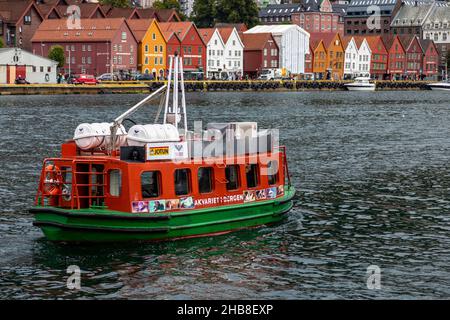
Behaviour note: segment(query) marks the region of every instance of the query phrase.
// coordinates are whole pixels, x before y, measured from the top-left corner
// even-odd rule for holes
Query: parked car
[[[95,85],[99,83],[99,81],[92,75],[82,74],[78,74],[80,75],[73,75],[69,76],[68,81],[66,81],[70,84],[88,84]]]
[[[149,81],[154,80],[154,78],[153,74],[140,74],[136,76],[136,80],[143,81]]]
[[[113,75],[110,73],[105,73],[101,75],[96,78],[99,81],[112,81],[113,79]]]

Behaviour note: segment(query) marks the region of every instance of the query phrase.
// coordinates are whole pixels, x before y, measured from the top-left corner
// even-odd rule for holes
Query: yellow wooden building
[[[166,68],[166,43],[158,23],[155,19],[131,19],[127,21],[129,26],[137,40],[139,42],[137,55],[138,69],[142,74],[153,74],[155,78],[158,77],[164,77]]]

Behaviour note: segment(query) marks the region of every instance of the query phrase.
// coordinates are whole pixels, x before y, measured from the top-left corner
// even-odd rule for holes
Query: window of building
[[[176,170],[175,171],[174,177],[175,189],[175,194],[178,196],[182,195],[186,195],[190,193],[190,185],[191,187],[190,178],[190,169],[178,169]]]
[[[24,17],[24,24],[31,24],[31,15],[27,15],[25,16]]]
[[[156,34],[154,33],[152,33],[152,39],[155,40],[156,40]]]
[[[145,45],[145,51],[147,54],[149,50],[149,46],[147,45]]]
[[[209,167],[202,167],[198,169],[198,180],[199,192],[202,193],[209,193],[213,191],[213,168]]]
[[[47,67],[47,72],[51,72],[52,67],[51,69],[51,67]]]
[[[87,63],[90,64],[92,63],[92,60],[90,56],[88,57],[87,58]]]
[[[109,194],[116,197],[120,196],[121,192],[121,187],[122,181],[121,170],[115,169],[109,171]]]
[[[154,52],[157,53],[158,51],[158,47],[156,44],[154,47]]]
[[[161,179],[161,175],[159,171],[146,171],[141,174],[141,186],[142,198],[155,198],[160,196],[161,192],[161,185],[160,187]]]
[[[247,164],[245,167],[246,173],[247,188],[255,188],[258,184],[258,165],[256,164]]]
[[[127,38],[127,33],[126,32],[122,32],[122,38],[121,36],[122,40],[126,40]]]
[[[239,188],[239,166],[237,165],[228,165],[230,166],[226,166],[225,170],[226,182],[227,180],[226,186],[227,190],[235,190]]]
[[[163,47],[161,44],[159,47],[159,51],[162,52],[163,52]]]
[[[86,51],[86,45],[82,45],[82,51]]]

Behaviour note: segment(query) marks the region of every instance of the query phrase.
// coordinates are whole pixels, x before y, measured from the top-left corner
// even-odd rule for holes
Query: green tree
[[[0,48],[3,48],[4,47],[4,43],[2,38],[0,38]]]
[[[180,4],[178,0],[158,0],[153,3],[152,8],[157,9],[175,9],[182,20],[184,20],[186,19],[185,15],[181,12],[181,8]]]
[[[257,4],[255,0],[218,0],[216,8],[217,8],[217,13],[216,17],[218,22],[233,23],[244,23],[250,28],[256,25],[259,21],[258,16],[259,12]]]
[[[194,3],[191,19],[195,22],[196,26],[202,28],[213,27],[216,21],[217,9],[217,0],[196,0]]]
[[[62,68],[65,64],[65,56],[63,47],[58,45],[56,45],[51,47],[49,52],[48,57],[50,59],[58,62],[58,68]]]
[[[121,8],[127,8],[131,7],[130,2],[129,0],[101,0],[99,1],[101,5],[110,5],[114,7]]]

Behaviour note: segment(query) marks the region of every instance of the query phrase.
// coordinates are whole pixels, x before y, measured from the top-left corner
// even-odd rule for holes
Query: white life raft
[[[144,125],[135,125],[129,129],[127,137],[127,141],[129,146],[144,146],[148,143],[167,142],[179,142],[180,140],[179,132],[175,126],[170,124],[148,124]]]
[[[80,149],[85,150],[90,150],[98,148],[106,148],[111,141],[111,129],[112,123],[83,123],[78,126],[75,131],[73,139],[75,140],[76,144]],[[121,125],[118,129],[116,135],[116,148],[126,145],[126,137],[127,133],[125,128]]]

